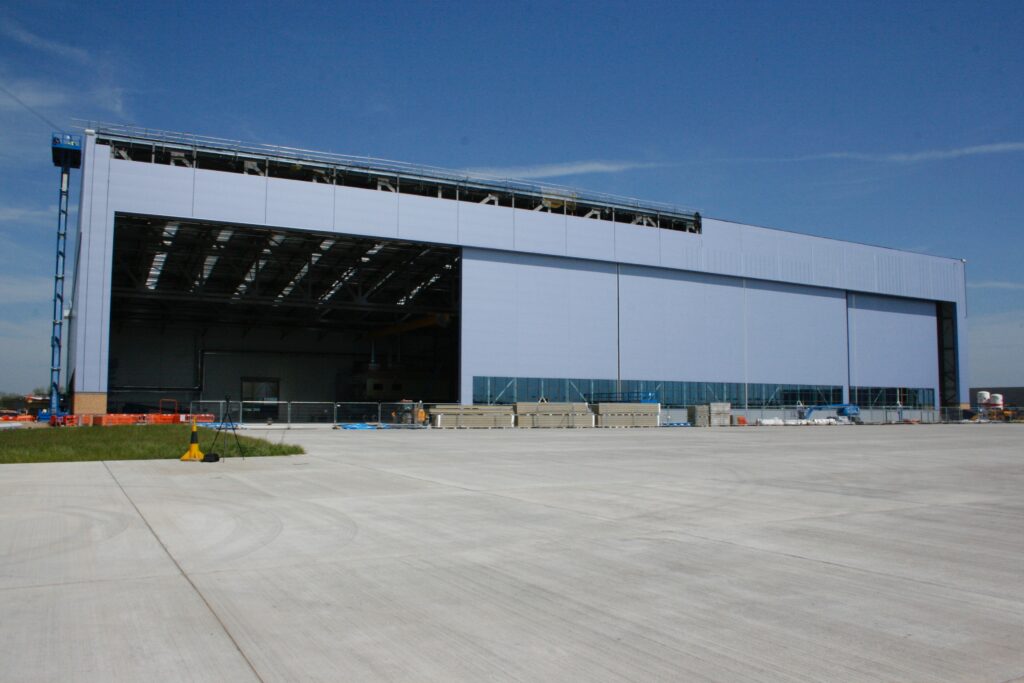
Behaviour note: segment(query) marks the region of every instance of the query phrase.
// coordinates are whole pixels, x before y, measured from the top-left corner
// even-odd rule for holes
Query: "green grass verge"
[[[177,459],[189,448],[190,425],[147,425],[142,426],[83,427],[0,430],[0,463],[64,462],[81,461],[151,459]],[[237,440],[241,442],[245,457],[254,456],[287,455],[305,453],[300,446],[244,436],[240,432]],[[232,457],[240,455],[232,432],[222,432],[213,450],[223,457]],[[198,428],[200,450],[207,454],[210,450],[216,432],[212,429]]]

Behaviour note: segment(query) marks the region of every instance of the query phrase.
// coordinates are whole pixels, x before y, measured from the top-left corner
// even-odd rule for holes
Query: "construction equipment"
[[[846,417],[856,423],[860,423],[860,409],[858,405],[848,404],[824,404],[820,405],[807,407],[804,412],[802,419],[810,420],[815,412],[823,410],[835,410],[838,417]]]
[[[54,278],[53,314],[51,345],[50,405],[49,410],[51,424],[55,424],[60,411],[60,378],[62,354],[62,333],[64,314],[64,290],[66,243],[68,213],[70,168],[80,168],[82,155],[82,136],[55,132],[51,135],[52,162],[61,169],[58,215],[55,273]]]

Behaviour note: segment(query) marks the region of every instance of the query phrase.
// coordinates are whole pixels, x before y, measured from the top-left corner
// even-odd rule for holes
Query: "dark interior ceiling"
[[[115,218],[112,313],[117,322],[189,321],[199,323],[329,330],[368,330],[382,326],[408,324],[429,314],[446,318],[459,312],[460,253],[457,248],[363,237],[119,214]]]

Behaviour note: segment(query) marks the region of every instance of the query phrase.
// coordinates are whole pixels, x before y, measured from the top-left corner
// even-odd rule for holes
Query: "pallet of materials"
[[[710,415],[710,426],[714,427],[731,426],[731,404],[727,402],[709,403]]]
[[[519,402],[515,404],[516,412],[517,426],[523,428],[589,428],[595,425],[594,416],[591,412],[587,403],[551,403]]]
[[[594,407],[597,419],[597,426],[606,428],[613,427],[659,427],[660,415],[660,404],[654,403],[597,403]]]
[[[710,407],[707,405],[692,405],[687,407],[689,422],[696,427],[710,427]]]
[[[688,415],[690,423],[697,427],[719,427],[731,425],[731,403],[716,402],[702,405],[694,405],[688,407]]]
[[[502,405],[476,405],[441,404],[433,406],[429,409],[431,425],[436,428],[509,428],[514,426],[515,415],[512,406]]]

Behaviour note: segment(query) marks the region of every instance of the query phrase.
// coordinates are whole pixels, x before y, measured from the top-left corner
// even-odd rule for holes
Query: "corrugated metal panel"
[[[767,230],[750,228],[744,230],[742,236],[743,276],[771,280],[779,279],[781,275],[779,267],[780,243]]]
[[[670,231],[663,231],[661,235],[661,250],[660,263],[663,267],[684,270],[701,271],[701,239],[699,234]]]
[[[844,277],[844,257],[842,243],[819,240],[811,243],[812,261],[812,275],[810,282],[820,286],[841,288]]]
[[[843,270],[844,276],[841,281],[843,288],[852,290],[872,292],[877,291],[876,264],[875,260],[876,250],[861,245],[847,244],[844,248],[844,266]]]
[[[704,253],[704,270],[709,273],[713,274],[730,275],[737,277],[743,277],[743,252],[728,250],[707,248]]]
[[[875,255],[876,277],[878,291],[906,293],[907,289],[904,285],[904,269],[914,269],[914,259],[901,259],[896,251],[876,250]]]
[[[815,275],[813,266],[814,258],[813,242],[799,238],[800,236],[790,233],[776,233],[778,241],[779,276],[782,281],[806,284],[811,284],[815,282]]]
[[[660,265],[660,230],[656,228],[620,223],[615,223],[615,257],[618,262],[625,263]]]

